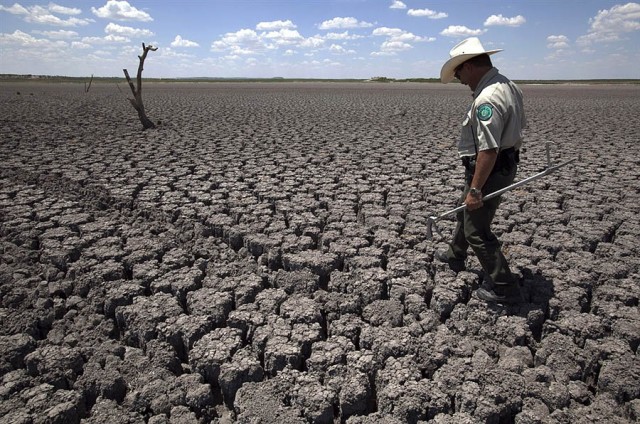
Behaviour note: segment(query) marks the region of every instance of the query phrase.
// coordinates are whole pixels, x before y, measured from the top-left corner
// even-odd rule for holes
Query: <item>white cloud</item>
[[[406,4],[401,1],[397,0],[394,0],[389,8],[392,9],[406,9]]]
[[[307,48],[315,49],[320,48],[325,44],[325,40],[322,37],[318,36],[313,36],[304,40],[300,45],[300,47]]]
[[[27,48],[32,47],[54,49],[66,48],[69,45],[63,41],[52,41],[48,39],[40,39],[16,29],[12,34],[4,33],[0,33],[0,45],[4,44],[7,45],[18,46]]]
[[[195,42],[189,40],[183,39],[180,35],[176,35],[176,36],[173,42],[170,43],[171,47],[199,47],[199,44]]]
[[[28,15],[29,11],[18,3],[16,3],[10,7],[6,7],[2,5],[0,5],[0,11],[4,11],[12,14],[19,15]]]
[[[263,22],[257,23],[256,29],[260,31],[270,31],[284,29],[294,29],[298,27],[290,20],[285,21],[277,20],[277,21]]]
[[[315,36],[307,38],[303,37],[298,31],[293,29],[281,28],[282,29],[271,31],[257,32],[250,29],[243,29],[233,33],[227,33],[220,39],[211,43],[211,50],[215,52],[229,52],[232,56],[244,55],[261,54],[271,50],[275,50],[286,46],[289,51],[291,47],[306,48],[320,48],[325,44],[325,40],[319,36]]]
[[[430,19],[440,19],[448,17],[448,14],[441,12],[436,12],[429,9],[409,9],[407,13],[409,16],[418,17],[426,17]]]
[[[15,30],[13,34],[4,33],[0,33],[0,44],[9,44],[16,43],[22,45],[32,44],[36,42],[36,38],[30,35],[19,30]]]
[[[71,47],[74,49],[88,49],[92,47],[90,44],[78,41],[74,41],[71,43]]]
[[[242,29],[236,32],[225,34],[221,39],[212,43],[211,49],[216,52],[229,51],[235,56],[240,55],[248,55],[258,53],[265,51],[267,47],[258,34],[254,30],[248,29]]]
[[[390,41],[416,42],[433,41],[435,40],[432,38],[428,38],[417,36],[410,32],[401,29],[395,28],[380,27],[375,29],[372,33],[372,35],[377,36],[383,36],[388,37]]]
[[[590,20],[591,26],[591,31],[597,32],[600,31],[605,31],[628,32],[640,30],[640,3],[626,3],[628,4],[614,6],[609,10],[600,10],[596,16]]]
[[[487,18],[484,23],[484,26],[503,26],[518,27],[524,24],[526,20],[523,16],[519,15],[511,18],[504,17],[500,14],[496,15],[492,15]]]
[[[380,51],[385,52],[396,52],[405,51],[413,48],[414,47],[410,44],[400,41],[390,40],[386,40],[388,41],[383,42],[380,48]]]
[[[178,59],[195,58],[195,56],[191,54],[186,53],[179,51],[174,50],[169,47],[159,50],[160,55],[159,56],[160,59]]]
[[[123,21],[141,21],[145,22],[154,20],[149,14],[134,7],[129,4],[128,1],[112,0],[108,0],[105,5],[97,9],[94,7],[91,8],[92,12],[97,16],[101,18]]]
[[[359,21],[355,18],[351,17],[337,17],[323,22],[319,25],[319,29],[324,30],[340,29],[361,28],[365,28],[373,26],[373,24],[363,21]]]
[[[105,36],[103,40],[108,43],[126,43],[131,41],[128,37],[120,35],[114,34],[109,34]]]
[[[105,28],[105,32],[108,34],[113,34],[126,37],[150,37],[155,35],[154,33],[148,30],[144,29],[139,29],[126,26],[122,26],[114,23],[109,23]]]
[[[345,31],[341,33],[339,33],[331,32],[326,34],[325,39],[332,40],[353,40],[363,38],[363,36],[354,34],[350,34],[349,31]]]
[[[59,26],[65,27],[86,25],[93,21],[89,19],[81,19],[73,17],[65,19],[59,18],[51,13],[70,15],[81,13],[79,9],[66,8],[53,3],[49,3],[48,7],[36,6],[24,7],[16,2],[13,6],[7,7],[0,5],[0,11],[4,11],[16,15],[23,15],[26,22],[39,24]]]
[[[552,35],[547,37],[547,47],[551,49],[564,49],[569,47],[569,38],[563,35]]]
[[[640,3],[628,3],[624,5],[616,5],[608,10],[600,10],[595,17],[590,19],[590,27],[587,34],[578,38],[577,42],[582,45],[587,45],[596,42],[610,42],[619,40],[622,34],[640,30]]]
[[[449,37],[473,36],[482,35],[486,30],[476,29],[478,30],[471,29],[465,26],[450,26],[440,32],[441,35]]]
[[[393,56],[397,53],[394,52],[386,51],[375,51],[370,53],[371,56]]]
[[[100,44],[100,45],[117,43],[127,43],[131,41],[129,38],[119,35],[109,34],[104,37],[84,37],[81,39],[81,43],[93,45]]]
[[[82,13],[81,9],[75,8],[70,8],[58,5],[54,3],[50,3],[48,6],[49,11],[53,13],[68,15],[78,15]]]
[[[357,53],[354,50],[346,49],[342,46],[337,44],[333,44],[329,47],[329,51],[334,54],[353,54]]]
[[[260,36],[271,41],[279,45],[295,45],[300,43],[305,39],[296,30],[286,29],[281,29],[277,31],[272,31],[264,33]]]
[[[70,39],[78,37],[78,33],[74,31],[62,30],[59,30],[55,31],[32,31],[35,33],[41,34],[51,39]]]
[[[436,39],[417,36],[410,32],[397,28],[380,27],[371,32],[373,36],[382,36],[387,38],[381,45],[378,54],[373,55],[390,55],[409,50],[414,46],[409,43],[434,41]]]

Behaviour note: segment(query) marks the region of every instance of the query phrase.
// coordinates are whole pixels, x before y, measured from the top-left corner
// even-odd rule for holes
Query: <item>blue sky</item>
[[[640,78],[640,3],[602,0],[298,0],[108,0],[30,1],[0,2],[0,73],[82,76],[123,76],[122,69],[135,73],[142,42],[159,48],[149,54],[143,75],[149,77],[249,77],[366,78],[381,76],[396,78],[437,77],[453,46],[468,36],[479,36],[486,49],[505,49],[492,57],[495,66],[513,79],[547,79]]]

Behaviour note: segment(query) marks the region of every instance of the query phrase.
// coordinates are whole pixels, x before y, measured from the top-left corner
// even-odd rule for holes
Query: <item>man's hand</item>
[[[482,195],[481,194],[477,195],[475,195],[469,192],[466,197],[464,202],[467,206],[468,211],[472,211],[481,208],[483,205],[482,199]]]
[[[475,187],[479,189],[483,187],[491,172],[498,156],[498,149],[490,149],[488,150],[480,151],[477,156],[474,175],[470,186]],[[483,206],[482,197],[481,193],[475,196],[470,193],[468,193],[465,199],[465,203],[469,212],[478,209]]]

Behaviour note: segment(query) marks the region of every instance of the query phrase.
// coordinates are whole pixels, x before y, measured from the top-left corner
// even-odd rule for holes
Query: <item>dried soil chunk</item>
[[[283,337],[271,337],[268,340],[264,349],[264,363],[265,370],[269,375],[274,375],[286,367],[289,366],[295,369],[300,369],[303,364],[303,357],[300,346],[295,342]]]
[[[152,237],[143,237],[135,236],[127,239],[124,249],[127,255],[124,260],[128,263],[135,265],[149,261],[156,261],[162,256],[163,250],[162,243]]]
[[[323,253],[319,251],[302,251],[304,252],[283,255],[283,265],[285,270],[289,271],[304,270],[306,269],[323,278],[328,277],[332,271],[338,269],[339,263],[337,256],[330,253]]]
[[[210,417],[215,415],[213,394],[210,385],[204,382],[203,377],[199,374],[182,374],[178,379],[184,393],[184,399],[185,405],[202,417]]]
[[[27,334],[17,334],[8,336],[0,335],[0,374],[24,367],[24,357],[36,349],[36,343],[35,339]]]
[[[610,331],[610,324],[604,319],[596,315],[584,313],[573,312],[567,311],[560,314],[556,321],[547,320],[543,327],[543,335],[547,335],[556,332],[572,337],[575,343],[579,346],[584,346],[586,339],[599,339],[605,337]]]
[[[291,340],[298,345],[304,358],[308,358],[311,352],[311,348],[312,344],[323,339],[324,337],[324,332],[319,323],[302,323],[298,324],[294,324],[291,331]]]
[[[93,404],[97,398],[109,399],[118,402],[122,402],[127,390],[126,382],[119,370],[122,364],[122,359],[114,355],[108,354],[106,355],[96,355],[89,359],[85,366],[82,376],[78,378],[74,387],[81,390],[85,395],[89,404]]]
[[[552,371],[557,381],[567,383],[572,380],[580,380],[585,381],[594,378],[594,370],[596,358],[591,357],[588,353],[574,344],[572,338],[558,333],[553,333],[542,340],[540,348],[536,351],[534,362],[536,366],[545,365]]]
[[[393,327],[399,327],[403,325],[404,306],[400,301],[394,300],[377,300],[366,306],[363,310],[363,319],[370,324],[374,326],[378,326],[385,325]]]
[[[279,314],[281,306],[289,297],[285,291],[281,289],[276,289],[270,288],[262,291],[256,296],[255,303],[260,311],[262,311],[268,314]]]
[[[273,279],[273,284],[275,287],[283,289],[288,294],[298,293],[305,294],[312,294],[319,288],[319,276],[306,269],[292,271],[278,270]]]
[[[257,354],[248,347],[244,347],[236,352],[230,362],[224,363],[220,366],[219,383],[224,399],[228,406],[232,406],[237,392],[241,388],[243,384],[250,382],[259,382],[263,380],[264,376],[264,372]]]
[[[533,366],[533,356],[531,350],[525,346],[506,347],[501,354],[498,362],[498,366],[508,371],[520,373],[525,369]]]
[[[207,333],[214,328],[215,324],[209,317],[202,315],[194,315],[196,316],[182,314],[176,317],[168,317],[166,321],[158,324],[158,328],[159,338],[168,342],[175,350],[179,358],[187,363],[188,360],[188,353],[195,343]]]
[[[135,281],[139,281],[142,285],[147,286],[154,280],[159,277],[162,273],[159,267],[159,263],[156,259],[153,259],[142,262],[136,262],[132,267],[131,276]]]
[[[116,321],[120,330],[129,344],[133,346],[142,347],[150,340],[157,337],[158,331],[158,324],[164,321],[169,317],[175,317],[184,312],[175,297],[166,293],[157,293],[151,296],[136,296],[132,304],[125,306],[116,307]]]
[[[189,354],[189,362],[194,370],[202,374],[207,382],[213,386],[218,387],[218,379],[221,365],[230,361],[236,351],[242,347],[243,343],[241,330],[234,328],[217,328],[207,334],[195,343]]]
[[[437,413],[448,412],[450,405],[448,398],[437,388],[437,384],[430,380],[422,379],[420,369],[411,357],[402,357],[398,358],[390,357],[386,361],[383,369],[375,377],[378,411],[391,415],[399,419],[403,422],[412,423],[433,418]]]
[[[386,269],[390,278],[396,278],[410,275],[413,272],[425,270],[431,270],[433,261],[430,255],[410,249],[401,249],[389,255],[388,261]]]
[[[445,281],[441,277],[436,280],[437,284],[433,290],[432,296],[430,304],[430,309],[436,312],[442,321],[446,320],[450,315],[454,309],[455,305],[462,302],[464,293],[466,292],[466,288],[462,288],[459,284],[456,288],[455,280],[451,277]]]
[[[600,371],[597,385],[599,393],[604,392],[610,393],[619,403],[623,403],[640,398],[640,360],[638,356],[629,354],[604,363]]]
[[[350,340],[343,336],[330,337],[325,341],[318,341],[313,344],[311,350],[311,355],[306,362],[307,367],[310,372],[314,372],[320,374],[325,372],[330,366],[346,363],[346,356],[349,351],[355,350],[355,347]]]
[[[390,357],[398,357],[416,354],[418,351],[418,347],[422,345],[417,338],[412,335],[407,327],[392,327],[382,326],[378,327],[366,326],[362,328],[360,336],[360,348],[367,349],[373,351],[376,362],[382,364]]]
[[[430,298],[435,285],[433,278],[426,270],[413,271],[409,276],[390,279],[389,286],[389,298],[404,301],[407,296],[416,295],[423,299],[423,301]]]
[[[128,283],[123,280],[121,280],[113,283],[115,287],[109,289],[105,297],[104,308],[104,313],[107,317],[114,318],[116,309],[119,306],[124,306],[132,304],[134,297],[144,295],[144,287],[138,284]]]
[[[162,257],[162,268],[169,270],[174,270],[182,267],[189,266],[193,261],[193,257],[188,252],[181,248],[173,248],[167,252],[166,251]]]
[[[314,323],[319,323],[322,321],[322,317],[319,305],[314,300],[307,297],[294,295],[285,300],[280,307],[280,315],[294,324],[301,323],[305,323],[309,324]]]
[[[367,325],[358,315],[352,314],[345,314],[339,318],[328,323],[328,336],[331,337],[343,336],[350,340],[354,346],[359,346],[360,331],[363,326]]]
[[[162,292],[174,294],[182,304],[186,301],[186,297],[189,292],[199,289],[204,275],[203,269],[195,265],[194,267],[186,267],[170,271],[151,282],[150,287],[152,293]]]
[[[262,277],[253,273],[246,273],[238,276],[227,276],[221,279],[213,278],[205,278],[203,282],[203,287],[208,288],[212,288],[219,291],[225,291],[233,294],[234,302],[235,306],[237,307],[254,301],[257,294],[264,289],[264,286]]]
[[[337,293],[354,294],[359,298],[362,304],[366,305],[378,300],[385,298],[387,293],[387,275],[385,271],[380,268],[373,268],[369,269],[364,269],[352,270],[347,272],[335,271],[331,273],[331,278],[328,287],[328,291]]]
[[[229,292],[224,292],[209,288],[204,288],[187,293],[186,303],[187,312],[192,315],[205,316],[209,318],[215,326],[219,326],[223,325],[228,315],[231,311],[233,307],[233,295]]]
[[[86,409],[83,397],[80,393],[69,390],[57,390],[52,386],[47,383],[24,390],[20,395],[25,404],[25,408],[29,418],[28,422],[36,423],[69,424],[79,423],[81,418],[85,416]]]
[[[84,360],[79,349],[62,346],[50,345],[44,345],[27,355],[24,360],[29,375],[36,377],[58,389],[66,389],[71,387],[76,379],[83,371]]]
[[[357,414],[365,414],[373,407],[372,389],[368,375],[361,371],[353,369],[347,365],[334,365],[326,369],[325,378],[325,385],[331,387],[338,395],[338,401],[341,419],[345,420],[350,417]]]
[[[328,322],[338,319],[343,315],[350,314],[360,315],[362,310],[362,302],[358,295],[348,293],[344,293],[317,291],[314,296],[314,299],[320,306],[322,313],[325,315]]]
[[[300,406],[287,401],[290,391],[293,389],[290,384],[279,379],[272,379],[263,382],[255,383],[250,382],[243,385],[237,392],[234,404],[234,408],[237,415],[237,422],[248,423],[279,424],[285,423],[290,424],[307,424],[308,422]]]
[[[266,323],[266,318],[264,313],[258,309],[257,305],[253,304],[246,304],[241,306],[237,309],[230,312],[226,322],[229,327],[239,329],[248,341],[254,339],[254,333],[258,328],[262,328]]]
[[[320,381],[316,375],[309,373],[304,373],[293,370],[287,370],[285,378],[289,378],[293,380],[293,386],[290,395],[291,404],[300,407],[308,421],[314,423],[329,423],[333,422],[334,414],[334,406],[337,402],[337,394],[332,388],[322,385]]]

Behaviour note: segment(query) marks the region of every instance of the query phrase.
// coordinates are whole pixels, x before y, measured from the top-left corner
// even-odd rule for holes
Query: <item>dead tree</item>
[[[155,128],[155,125],[146,115],[142,99],[142,74],[144,62],[149,51],[155,51],[159,48],[150,45],[146,46],[142,42],[143,54],[139,58],[139,64],[136,81],[137,83],[135,88],[128,73],[127,69],[122,69],[125,75],[134,97],[135,98],[128,98],[132,105],[137,112],[144,129]]]
[[[85,93],[88,93],[90,89],[92,82],[93,78],[93,74],[92,73],[91,78],[89,82],[87,87],[86,81],[85,84]]]

